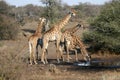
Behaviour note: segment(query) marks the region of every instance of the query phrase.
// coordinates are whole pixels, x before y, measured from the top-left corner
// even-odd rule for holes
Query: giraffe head
[[[74,9],[70,9],[72,10],[68,13],[72,15],[70,16],[76,16],[76,11]]]
[[[43,18],[39,18],[39,21],[45,23],[46,22],[46,18],[42,17]]]
[[[39,19],[38,26],[41,25],[41,22],[44,26],[46,23],[46,18],[42,17],[40,18]]]
[[[89,54],[86,55],[86,60],[87,62],[91,62],[91,55]]]
[[[46,31],[49,26],[49,20],[43,17],[39,18],[39,20],[38,26],[42,23],[43,23],[42,32],[42,33]]]

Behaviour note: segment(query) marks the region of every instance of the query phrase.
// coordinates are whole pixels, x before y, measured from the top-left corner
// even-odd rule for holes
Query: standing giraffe
[[[36,57],[35,52],[36,54],[36,49],[38,49],[38,44],[39,42],[41,47],[42,47],[42,43],[41,42],[42,40],[41,39],[43,34],[42,33],[43,29],[43,25],[46,21],[47,20],[43,17],[39,19],[40,21],[38,24],[38,26],[35,32],[32,36],[30,36],[28,40],[29,44],[30,58],[30,63],[32,66],[32,58],[35,64],[37,64]],[[37,59],[38,57],[38,50],[37,51]]]
[[[41,62],[45,63],[43,64],[48,63],[47,60],[45,60],[46,57],[45,54],[46,56],[45,51],[48,47],[49,41],[56,41],[56,48],[57,48],[56,52],[58,53],[59,49],[59,45],[62,33],[61,34],[61,29],[66,25],[71,17],[76,15],[75,11],[72,9],[71,10],[69,13],[69,14],[66,15],[59,23],[55,25],[44,34],[43,39],[43,45],[41,58]]]
[[[76,51],[76,46],[80,46],[79,47],[81,50],[81,52],[83,56],[86,61],[90,61],[90,56],[89,56],[84,44],[83,43],[78,37],[73,34],[73,33],[77,31],[77,29],[72,29],[74,30],[69,30],[71,31],[67,30],[65,31],[62,36],[61,39],[62,42],[66,42],[63,44],[65,44],[67,53],[67,60],[69,63],[69,50],[74,50],[75,52],[76,57],[76,61],[78,61],[77,50]],[[61,50],[63,49],[60,49],[61,55],[63,57],[62,51]]]

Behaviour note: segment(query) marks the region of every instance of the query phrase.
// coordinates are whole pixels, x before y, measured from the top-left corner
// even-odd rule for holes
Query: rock
[[[52,64],[50,64],[49,67],[49,71],[53,73],[57,73],[56,74],[60,73],[60,70],[56,68],[56,65]]]

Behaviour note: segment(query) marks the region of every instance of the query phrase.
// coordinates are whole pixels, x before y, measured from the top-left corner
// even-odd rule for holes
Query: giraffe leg
[[[75,58],[77,62],[78,60],[78,56],[77,51],[78,50],[74,49],[75,53]]]
[[[30,64],[32,65],[33,53],[31,51],[30,56]]]
[[[60,63],[60,57],[62,56],[61,53],[62,51],[60,50],[62,50],[60,45],[59,50],[57,53],[57,62]]]
[[[36,48],[34,46],[33,51],[33,55],[35,65],[36,64],[38,64],[36,60],[36,54],[35,56],[36,52]]]
[[[31,43],[29,41],[29,47],[30,59],[30,63],[32,66],[32,60],[33,56],[32,47]]]
[[[60,63],[60,59],[59,61],[60,55],[60,41],[59,37],[56,41],[56,45],[57,49],[56,48],[57,56],[57,62]]]
[[[58,52],[57,57],[57,62],[60,63],[59,54]]]
[[[45,50],[47,50],[48,44],[47,40],[46,42],[43,43],[43,49],[42,50],[41,61],[44,65],[45,63],[46,54],[45,56]]]
[[[41,57],[41,61],[44,65],[45,64],[44,57],[45,49],[43,47]]]
[[[36,59],[38,60],[39,59],[38,54],[38,43],[36,46]]]
[[[66,47],[66,48],[67,52],[67,62],[70,62],[69,58],[70,60],[69,51],[68,47]]]
[[[65,46],[64,41],[64,37],[62,35],[61,39],[62,38],[59,49],[60,57],[58,58],[62,58],[63,63],[65,60],[64,59],[63,50]]]
[[[65,61],[64,58],[64,56],[62,50],[60,53],[62,58],[63,63]]]
[[[48,50],[47,52],[47,49],[44,57],[46,65],[48,63],[47,58]]]
[[[58,52],[57,55],[57,62],[60,63],[60,56],[59,58],[60,54]]]
[[[38,49],[37,41],[37,38],[35,38],[33,42],[33,46],[32,44],[33,50],[33,56],[34,60],[33,58],[35,64],[38,64],[36,60],[38,57],[38,50],[36,52],[36,49]],[[36,59],[36,57],[37,57],[37,58]]]
[[[75,49],[70,49],[73,50],[75,53],[75,60],[78,61],[78,57],[77,50]]]
[[[62,46],[59,47],[59,54],[60,52],[59,56],[60,54],[59,60],[61,57],[63,62],[64,61],[64,57],[62,49]]]

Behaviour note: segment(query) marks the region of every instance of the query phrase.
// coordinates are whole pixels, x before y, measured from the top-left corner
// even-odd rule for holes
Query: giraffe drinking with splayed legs
[[[78,29],[79,28],[84,26],[79,24],[74,27],[69,29],[66,29],[63,33],[61,38],[61,42],[64,43],[62,45],[64,44],[65,47],[66,46],[67,57],[67,61],[68,63],[70,58],[69,55],[69,50],[73,50],[75,53],[75,57],[76,61],[78,61],[78,57],[76,47],[78,46],[80,49],[83,56],[86,61],[90,61],[91,60],[89,55],[84,44],[83,43],[79,38],[78,36],[74,35],[74,34]],[[61,47],[59,48],[60,52],[60,57],[58,58],[62,57],[64,61],[64,59],[62,49],[63,46],[59,46]]]

